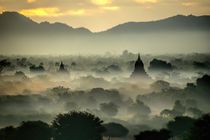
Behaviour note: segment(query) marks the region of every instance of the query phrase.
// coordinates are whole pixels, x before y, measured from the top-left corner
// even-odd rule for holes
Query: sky
[[[84,27],[94,32],[102,31],[110,28],[114,26],[125,22],[134,21],[148,21],[161,19],[179,14],[186,15],[191,15],[189,14],[198,15],[210,15],[210,0],[0,0],[0,11],[16,11],[38,22],[48,21],[53,23],[54,22],[60,22],[65,23],[73,27]]]

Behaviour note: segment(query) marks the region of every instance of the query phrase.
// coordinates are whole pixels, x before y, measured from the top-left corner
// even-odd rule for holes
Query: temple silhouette
[[[61,60],[61,64],[60,64],[58,72],[63,72],[64,73],[68,72],[66,68],[65,67],[65,66]]]
[[[131,75],[130,77],[133,78],[138,79],[142,79],[140,78],[145,79],[150,79],[150,78],[146,72],[144,68],[144,64],[142,60],[141,59],[140,54],[138,54],[138,57],[135,63],[134,70]]]

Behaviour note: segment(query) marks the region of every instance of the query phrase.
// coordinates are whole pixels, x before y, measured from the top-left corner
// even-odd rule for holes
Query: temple
[[[62,61],[61,63],[58,71],[61,72],[68,72],[65,68],[64,64],[63,63]]]
[[[148,79],[149,79],[149,77],[147,73],[145,72],[144,65],[141,59],[140,54],[138,54],[138,59],[136,60],[134,70],[131,75],[131,78],[135,78],[138,79],[142,78],[143,79],[144,78],[145,80],[145,78]]]

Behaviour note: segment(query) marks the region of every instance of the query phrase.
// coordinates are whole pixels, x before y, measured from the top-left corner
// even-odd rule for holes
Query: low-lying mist
[[[187,53],[195,53],[193,52],[204,53],[209,52],[209,31],[187,31],[183,30],[181,31],[171,31],[165,32],[161,31],[153,32],[138,34],[133,33],[123,34],[106,34],[100,33],[85,35],[69,35],[56,33],[42,34],[26,34],[20,35],[20,33],[3,36],[0,35],[1,47],[0,49],[2,54],[17,54],[21,55],[26,54],[30,54],[34,55],[41,54],[78,54],[103,54],[108,51],[118,54],[122,51],[128,48],[130,51],[135,52],[140,50],[141,52],[155,54],[160,54]]]
[[[50,123],[57,114],[68,112],[72,110],[83,111],[89,112],[98,116],[106,122],[113,122],[120,123],[127,127],[130,131],[130,135],[137,134],[139,130],[158,129],[164,127],[167,122],[177,116],[188,116],[196,118],[200,117],[202,114],[210,112],[209,104],[210,98],[210,90],[209,86],[210,74],[210,54],[167,55],[141,55],[141,58],[144,63],[144,67],[150,78],[146,79],[141,78],[133,79],[130,76],[134,69],[134,65],[138,55],[125,51],[120,55],[114,55],[108,54],[100,56],[14,56],[0,56],[1,71],[0,78],[0,127],[4,127],[10,125],[18,125],[21,121],[30,120],[42,120]]]

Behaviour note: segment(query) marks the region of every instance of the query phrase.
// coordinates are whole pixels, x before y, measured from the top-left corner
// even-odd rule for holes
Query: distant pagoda
[[[140,78],[149,79],[149,77],[147,73],[145,71],[143,61],[141,59],[140,54],[138,54],[138,59],[136,60],[134,70],[131,75],[131,78],[139,79]]]
[[[65,66],[61,60],[61,63],[58,71],[61,72],[66,72],[64,73],[68,72],[65,68]]]

